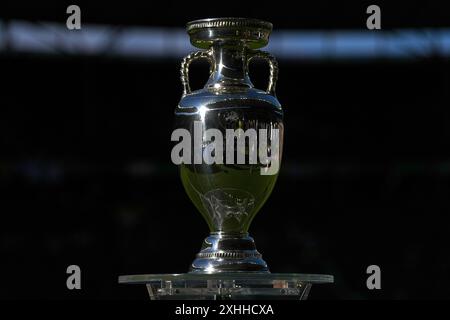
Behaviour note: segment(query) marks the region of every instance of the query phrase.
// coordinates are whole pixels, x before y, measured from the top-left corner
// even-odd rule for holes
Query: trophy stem
[[[246,233],[211,232],[209,236],[204,241],[200,252],[196,255],[196,259],[191,263],[190,273],[210,273],[233,272],[251,272],[270,273],[266,262],[262,259],[262,255],[257,250],[253,238]]]

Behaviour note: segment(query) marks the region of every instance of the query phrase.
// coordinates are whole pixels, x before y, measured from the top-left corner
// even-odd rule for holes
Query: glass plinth
[[[256,299],[285,300],[306,300],[313,284],[320,284],[333,283],[333,276],[329,275],[305,274],[288,273],[284,274],[276,273],[243,273],[195,274],[196,273],[175,274],[158,274],[136,275],[127,275],[119,277],[119,283],[124,284],[146,284],[151,300],[252,300]]]

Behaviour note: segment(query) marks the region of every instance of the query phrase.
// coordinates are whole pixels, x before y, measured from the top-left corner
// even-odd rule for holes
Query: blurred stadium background
[[[331,286],[313,287],[310,299],[376,299],[449,298],[450,263],[448,214],[450,207],[450,7],[443,2],[403,1],[388,4],[356,1],[338,2],[320,0],[300,2],[220,2],[208,3],[167,1],[163,2],[90,3],[57,1],[5,3],[0,10],[0,269],[2,275],[0,298],[75,298],[148,299],[144,287],[118,286],[117,275],[139,273],[185,273],[208,230],[206,225],[186,196],[170,158],[173,111],[180,97],[179,65],[183,56],[193,49],[183,28],[187,21],[208,17],[241,16],[265,19],[275,24],[269,51],[278,57],[280,68],[278,96],[285,109],[286,137],[282,169],[276,188],[252,225],[251,233],[273,272],[333,273],[337,282]],[[77,263],[82,269],[82,291],[66,290],[66,266]],[[377,3],[382,11],[382,31],[366,30],[366,7]],[[373,263],[382,269],[382,291],[366,290],[366,268]],[[72,3],[81,6],[82,30],[66,30],[66,7]],[[264,64],[253,63],[250,74],[256,87],[266,87],[268,69]],[[199,88],[207,80],[207,65],[198,62],[191,70],[192,87]],[[171,251],[180,244],[184,251]]]

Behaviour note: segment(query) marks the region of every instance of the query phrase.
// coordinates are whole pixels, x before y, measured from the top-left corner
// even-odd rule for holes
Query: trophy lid
[[[229,18],[211,18],[192,21],[187,24],[187,31],[190,37],[191,44],[196,47],[205,49],[210,47],[215,41],[221,41],[234,40],[246,42],[249,48],[255,49],[263,47],[268,43],[270,34],[272,30],[272,23],[256,19],[242,18]]]

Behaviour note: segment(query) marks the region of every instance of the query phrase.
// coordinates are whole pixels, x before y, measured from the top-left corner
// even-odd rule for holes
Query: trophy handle
[[[276,85],[276,83],[278,79],[278,63],[275,57],[266,51],[256,50],[257,51],[252,51],[249,53],[248,64],[253,58],[257,58],[265,60],[269,63],[270,70],[269,81],[268,86],[266,92],[274,96],[276,95],[275,91]]]
[[[193,52],[188,55],[182,60],[180,72],[181,74],[181,80],[183,87],[183,96],[188,94],[192,92],[191,91],[189,83],[189,67],[191,63],[195,60],[200,59],[207,59],[210,64],[210,72],[212,72],[213,65],[212,54],[210,50],[206,50],[208,51],[199,51]]]

